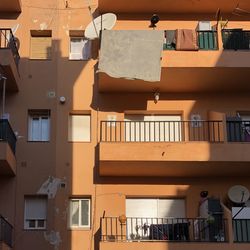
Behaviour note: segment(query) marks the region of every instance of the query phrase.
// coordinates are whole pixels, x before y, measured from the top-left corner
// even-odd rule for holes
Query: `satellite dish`
[[[96,18],[91,22],[88,24],[85,30],[85,37],[89,39],[95,39],[99,37],[101,29],[102,30],[109,30],[113,28],[116,22],[117,18],[115,14],[111,13],[108,13],[101,15]]]
[[[14,25],[11,29],[13,36],[14,36],[19,27],[19,24],[15,24],[17,25]],[[10,38],[10,34],[9,32],[6,36],[6,37],[9,42]]]
[[[234,186],[233,186],[229,189],[228,194],[229,199],[234,203],[240,204],[244,203],[249,199],[250,195],[249,190],[245,187],[240,185],[236,185]]]

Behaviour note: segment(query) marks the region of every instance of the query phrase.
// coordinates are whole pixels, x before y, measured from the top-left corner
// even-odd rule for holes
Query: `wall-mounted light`
[[[160,19],[158,15],[157,14],[153,14],[150,20],[151,23],[150,23],[149,27],[151,28],[155,28],[156,27],[156,23],[158,23]]]
[[[154,95],[154,102],[157,103],[159,101],[160,97],[160,93],[159,92],[155,92]]]
[[[59,100],[61,104],[64,104],[66,102],[66,98],[64,96],[60,96]]]

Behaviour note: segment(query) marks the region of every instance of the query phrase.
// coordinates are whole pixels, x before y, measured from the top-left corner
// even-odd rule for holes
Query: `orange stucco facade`
[[[11,247],[6,245],[0,237],[0,249],[75,250],[81,249],[96,250],[131,250],[135,249],[176,250],[206,250],[215,249],[246,250],[250,248],[250,236],[248,242],[234,242],[231,207],[227,204],[229,187],[240,185],[250,189],[250,145],[248,140],[230,142],[227,121],[227,117],[250,117],[249,81],[250,65],[250,50],[223,50],[221,30],[222,25],[227,22],[226,28],[250,30],[250,6],[249,1],[220,0],[216,1],[194,1],[182,0],[179,9],[174,1],[159,1],[153,4],[145,0],[136,1],[118,0],[70,0],[66,1],[48,0],[9,0],[8,8],[0,2],[0,30],[16,27],[14,35],[21,42],[18,51],[20,59],[17,67],[9,48],[0,48],[0,75],[7,77],[6,86],[5,113],[9,113],[9,123],[17,139],[16,146],[13,152],[5,141],[0,141],[0,214],[13,228]],[[98,73],[99,54],[101,39],[97,39],[92,42],[91,58],[87,60],[69,60],[71,31],[84,31],[93,18],[105,12],[113,12],[118,16],[113,30],[151,30],[149,21],[152,14],[159,13],[160,19],[155,30],[196,29],[198,22],[202,20],[210,20],[212,26],[217,28],[218,49],[212,50],[185,51],[163,50],[161,58],[161,81],[156,83],[120,78],[114,78],[104,73]],[[223,210],[223,219],[227,219],[225,242],[178,242],[150,240],[141,241],[123,240],[102,240],[103,233],[99,218],[126,216],[126,198],[165,199],[184,199],[186,218],[199,218],[200,191],[208,191],[210,197],[219,199]],[[166,141],[162,139],[150,141],[127,139],[123,128],[108,126],[109,133],[101,125],[101,121],[107,121],[111,115],[118,123],[133,115],[156,116],[167,116],[176,115],[186,122],[183,127],[176,128],[181,134],[178,141]],[[38,196],[46,197],[46,226],[42,229],[25,229],[25,198]],[[51,30],[51,56],[48,60],[31,59],[31,30]],[[29,139],[30,111],[45,110],[49,113],[49,140],[43,141]],[[90,115],[90,141],[72,141],[68,140],[69,118],[71,114]],[[85,198],[90,200],[89,227],[70,227],[70,200]],[[209,121],[197,140],[191,129],[200,130],[204,121]],[[200,119],[196,128],[192,122],[192,114],[198,114]],[[243,11],[238,15],[233,14],[238,2]],[[216,18],[216,11],[221,7],[221,14],[218,24]],[[160,93],[160,99],[155,101],[155,91]],[[53,185],[45,187],[51,180],[55,181]],[[65,101],[60,101],[60,97],[65,97]]]

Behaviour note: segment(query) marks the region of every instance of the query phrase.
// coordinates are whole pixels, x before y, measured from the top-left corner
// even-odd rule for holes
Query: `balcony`
[[[0,12],[21,12],[21,0],[1,0],[0,3]]]
[[[13,227],[12,226],[9,222],[5,220],[3,216],[0,215],[0,249],[7,249],[12,248]],[[6,248],[6,246],[7,246],[10,248]],[[7,245],[5,246],[3,245]]]
[[[241,243],[250,243],[250,233],[249,235],[250,229],[250,219],[234,219],[233,222],[234,241],[234,242]]]
[[[11,29],[0,29],[0,65],[3,70],[2,74],[7,78],[6,90],[10,92],[14,92],[18,91],[20,78],[18,70],[18,66],[20,57],[18,51],[17,45],[17,41],[14,37],[12,33]]]
[[[223,13],[230,13],[230,15],[239,3],[240,3],[240,7],[244,9],[250,9],[250,5],[247,1],[241,2],[235,0],[231,0],[225,1],[227,0],[211,1],[203,0],[192,2],[191,4],[189,0],[179,0],[178,3],[168,0],[159,0],[155,2],[142,0],[138,0],[129,5],[126,0],[118,0],[114,1],[110,0],[99,0],[98,3],[99,7],[99,11],[103,13],[105,12],[126,13],[157,13],[176,14],[181,13],[183,14],[188,13],[199,14],[206,13],[215,14],[219,7]]]
[[[152,82],[135,79],[136,80],[130,80],[123,78],[115,78],[103,73],[99,73],[99,80],[98,84],[100,92],[153,92],[157,90],[161,92],[172,93],[192,92],[231,91],[250,91],[250,86],[246,80],[250,72],[250,63],[249,50],[243,50],[228,49],[231,48],[242,48],[249,47],[248,31],[241,32],[242,35],[238,35],[237,30],[222,30],[219,34],[214,30],[209,30],[205,31],[196,31],[198,50],[194,51],[175,50],[175,45],[166,40],[163,46],[161,65],[161,77],[160,81]],[[175,30],[166,30],[165,32],[175,32]]]
[[[8,121],[9,120],[2,120],[4,119],[0,120],[0,175],[9,176],[14,176],[16,173],[16,162],[15,155],[16,137]]]
[[[100,220],[101,236],[101,242],[128,242],[132,243],[141,242],[169,242],[182,243],[182,244],[194,242],[199,243],[203,242],[210,243],[208,242],[219,243],[217,244],[228,242],[227,227],[228,227],[226,219],[217,219],[210,221],[206,218],[135,218],[137,217],[125,218],[122,222],[120,217],[105,217]]]
[[[182,177],[217,176],[249,176],[250,150],[248,137],[241,123],[240,127],[240,131],[237,132],[238,127],[221,121],[101,121],[100,136],[100,155],[99,174],[103,176],[159,176]]]

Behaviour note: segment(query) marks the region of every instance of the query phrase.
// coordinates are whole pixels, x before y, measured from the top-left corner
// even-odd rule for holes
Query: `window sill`
[[[29,140],[26,142],[31,143],[50,143],[50,141],[31,141]]]
[[[69,61],[89,61],[91,59],[70,59],[69,57]]]
[[[91,227],[68,227],[68,230],[71,231],[90,231],[91,229]]]
[[[31,228],[25,228],[22,230],[27,231],[45,231],[48,229],[44,228],[40,228],[42,229],[38,228],[33,228],[35,229]]]
[[[68,141],[68,143],[91,143],[91,141]]]

